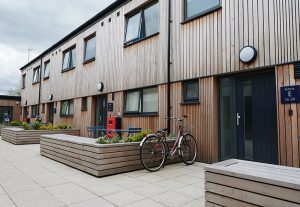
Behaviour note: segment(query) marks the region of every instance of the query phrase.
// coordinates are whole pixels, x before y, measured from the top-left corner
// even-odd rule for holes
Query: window
[[[50,74],[50,61],[46,61],[48,62],[45,62],[44,69],[44,79],[48,79]]]
[[[39,106],[37,105],[33,105],[32,107],[31,105],[32,115],[31,117],[33,118],[37,118],[37,117],[39,114]]]
[[[25,89],[26,85],[26,74],[22,75],[22,89]]]
[[[194,80],[192,81],[188,81],[184,83],[183,97],[184,103],[195,102],[199,102],[199,82],[198,80]]]
[[[63,53],[63,66],[62,70],[64,71],[69,70],[75,67],[76,57],[75,49],[77,48],[73,47],[67,50]]]
[[[61,104],[60,112],[60,116],[73,116],[74,112],[74,101],[72,100],[68,100],[66,101],[62,101]]]
[[[85,50],[84,61],[87,61],[95,59],[96,51],[96,37],[94,34],[93,36],[85,40]]]
[[[82,111],[87,111],[87,107],[88,103],[87,97],[83,97],[82,99],[81,108]]]
[[[220,7],[220,0],[184,0],[185,4],[185,20],[191,19],[198,16],[205,14],[214,10]]]
[[[129,44],[140,40],[144,38],[155,34],[159,32],[159,9],[158,2],[154,4],[138,11],[133,15],[127,17],[127,25],[125,39],[125,44]]]
[[[34,69],[33,72],[33,84],[39,83],[40,81],[40,67],[38,67]]]
[[[125,93],[125,114],[156,114],[158,111],[158,88],[156,87],[154,88],[149,88],[132,91],[129,91]]]

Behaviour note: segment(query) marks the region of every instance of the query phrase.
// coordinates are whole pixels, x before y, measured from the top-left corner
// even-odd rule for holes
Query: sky
[[[0,0],[0,94],[5,95],[9,89],[16,89],[20,84],[20,73],[19,69],[28,62],[28,49],[32,49],[30,56],[30,61],[71,32],[110,4],[115,0],[44,0]]]

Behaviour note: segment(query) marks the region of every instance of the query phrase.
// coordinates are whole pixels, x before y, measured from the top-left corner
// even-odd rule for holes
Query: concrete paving
[[[132,172],[101,178],[97,178],[85,173],[39,155],[39,145],[33,145],[15,146],[0,139],[0,207],[60,207],[64,206],[77,207],[113,207],[117,206],[136,207],[162,207],[166,206],[199,207],[204,206],[204,174],[203,170],[204,164],[196,163],[192,166],[187,166],[182,163],[168,166],[155,173],[150,173],[144,170]]]

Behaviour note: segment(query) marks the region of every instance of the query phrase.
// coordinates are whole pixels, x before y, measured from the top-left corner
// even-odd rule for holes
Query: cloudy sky
[[[95,15],[114,1],[115,0],[53,0],[49,1],[33,0],[0,0],[0,94],[6,94],[9,89],[15,88],[19,85],[20,75],[19,69],[28,62],[28,48],[35,49],[31,52],[30,59],[32,59],[47,49],[79,26],[90,18]]]

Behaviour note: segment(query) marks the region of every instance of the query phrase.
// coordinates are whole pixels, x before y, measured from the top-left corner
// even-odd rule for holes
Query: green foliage
[[[22,126],[23,123],[20,121],[13,121],[9,123],[9,126]]]
[[[147,136],[148,135],[153,133],[153,131],[149,130],[145,130],[147,131],[143,131],[132,136],[127,136],[125,134],[122,138],[117,134],[115,134],[111,137],[109,137],[106,135],[97,139],[96,142],[100,144],[108,144],[123,143],[140,142],[144,139],[143,138]]]
[[[41,122],[35,121],[37,122],[33,122],[31,125],[32,129],[35,130],[40,130],[41,125],[42,126]]]
[[[57,126],[59,129],[70,129],[72,128],[65,124],[61,124]]]
[[[22,125],[23,129],[26,130],[30,130],[31,128],[31,126],[25,122],[23,122]]]
[[[151,130],[147,130],[143,131],[139,133],[138,133],[131,137],[133,143],[134,142],[141,142],[144,138],[145,137],[148,135],[153,133],[153,131]]]
[[[99,144],[108,144],[107,140],[104,138],[99,138],[95,141]]]

